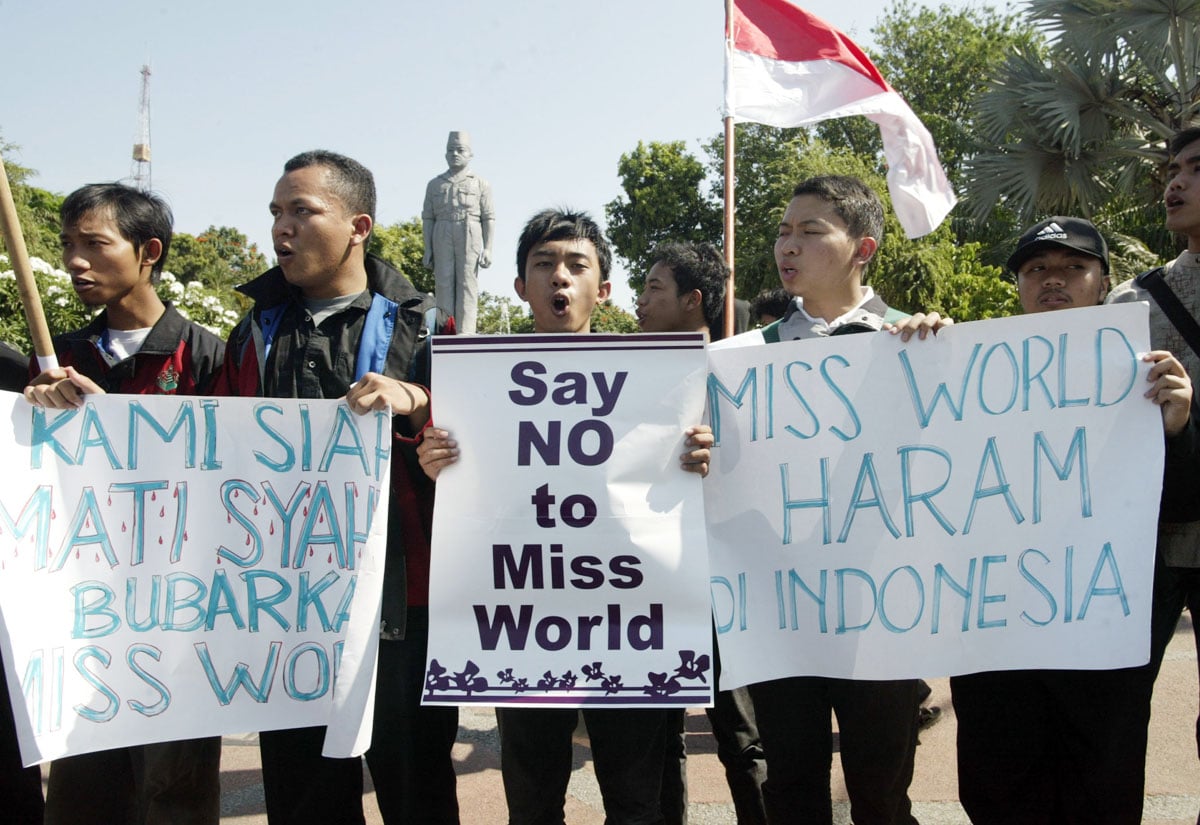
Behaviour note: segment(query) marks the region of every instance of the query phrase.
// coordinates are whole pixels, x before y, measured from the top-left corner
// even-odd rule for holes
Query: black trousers
[[[913,773],[918,728],[919,680],[864,681],[815,677],[794,677],[749,685],[767,764],[767,778],[762,790],[769,824],[778,825],[793,823],[828,825],[832,822],[831,788],[832,746],[831,712],[837,715],[842,766],[851,807],[851,820],[857,825],[915,825],[908,792]]]
[[[960,802],[975,825],[1136,825],[1141,822],[1144,790],[1144,767],[1150,707],[1151,669],[1144,667],[1103,671],[1061,671],[1045,670],[991,672],[952,677],[951,688],[958,725],[957,753]]]
[[[1200,657],[1200,568],[1167,567],[1159,557],[1156,561],[1152,623],[1151,656],[1150,666],[1156,678],[1168,645],[1177,627],[1184,606],[1191,614],[1193,631],[1197,652]],[[1197,752],[1200,757],[1200,717],[1196,723]],[[1196,824],[1200,825],[1200,812]]]
[[[458,727],[457,707],[421,707],[419,703],[424,684],[428,633],[428,609],[409,607],[405,641],[381,640],[371,744],[365,756],[374,782],[377,801],[386,825],[457,825],[459,821],[455,774],[451,754]],[[365,822],[362,805],[363,783],[361,759],[331,759],[320,756],[325,733],[324,727],[261,732],[260,745],[268,820],[272,825],[361,825]]]
[[[582,711],[591,744],[594,770],[603,798],[607,825],[660,825],[660,793],[666,740],[677,728],[677,711],[671,710],[609,708]],[[578,710],[506,708],[496,709],[501,742],[501,769],[511,825],[563,825],[565,797],[572,766],[572,734],[578,722]]]
[[[4,702],[0,710],[0,809],[5,820],[13,825],[41,825],[44,807],[40,769],[36,767],[24,768],[21,760],[15,725],[9,702],[8,688],[2,662],[0,662],[0,701]]]
[[[198,739],[174,741],[112,749],[56,759],[51,764],[44,818],[45,825],[218,825],[220,813],[220,785],[219,774],[221,738],[215,736]]]
[[[730,691],[719,690],[715,695],[713,707],[707,708],[706,713],[716,742],[718,758],[724,768],[734,807],[738,825],[765,825],[766,818],[761,787],[766,776],[766,764],[755,720],[753,705],[747,688],[741,687]],[[687,825],[688,796],[686,771],[685,712],[678,710],[677,735],[668,737],[661,794],[664,825]]]

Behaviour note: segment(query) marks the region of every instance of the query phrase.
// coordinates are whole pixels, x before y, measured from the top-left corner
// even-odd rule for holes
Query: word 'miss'
[[[780,536],[785,546],[798,538],[793,522],[801,512],[812,512],[818,521],[809,535],[824,544],[849,542],[856,517],[868,509],[878,515],[870,530],[881,524],[894,539],[915,537],[921,513],[945,535],[970,534],[980,503],[993,498],[1014,523],[1042,521],[1045,480],[1052,476],[1063,482],[1076,478],[1082,517],[1092,515],[1087,429],[1077,426],[1070,437],[1059,439],[1039,431],[1020,444],[993,436],[981,437],[966,451],[928,443],[899,443],[893,451],[867,450],[856,455],[844,452],[837,467],[829,456],[794,456],[778,463]],[[1091,358],[1091,370],[1067,360],[1072,340],[1066,332],[1053,339],[1034,334],[1016,342],[975,343],[954,378],[945,379],[938,364],[916,364],[904,348],[897,352],[899,372],[905,381],[917,426],[974,421],[974,427],[1003,415],[1041,414],[1054,409],[1114,406],[1129,397],[1139,371],[1136,352],[1120,329],[1098,328],[1082,348]],[[809,440],[826,430],[842,443],[858,439],[864,432],[863,418],[853,402],[862,396],[850,390],[855,364],[835,353],[812,363],[800,360],[749,367],[735,390],[713,375],[709,376],[709,410],[718,447],[730,415],[737,416],[739,435],[746,443],[779,437]],[[1011,472],[1011,466],[1027,467],[1029,474]]]
[[[571,618],[552,614],[536,617],[534,604],[473,605],[482,649],[495,650],[504,642],[510,650],[524,650],[531,641],[543,650],[557,651],[572,645],[581,650],[592,650],[594,644],[610,650],[620,650],[625,642],[635,650],[663,649],[663,604],[650,604],[646,613],[624,618],[621,604],[605,604],[600,612]],[[629,373],[563,371],[547,381],[547,367],[536,361],[524,361],[514,365],[509,375],[515,387],[507,394],[512,403],[526,408],[549,404],[558,407],[585,406],[593,417],[576,422],[566,433],[566,455],[574,465],[589,467],[602,465],[611,457],[615,435],[604,418],[615,410]],[[507,590],[591,590],[606,586],[618,589],[635,589],[643,583],[640,557],[619,553],[606,559],[594,554],[566,555],[562,543],[521,542],[521,551],[514,551],[514,543],[493,543],[493,587],[498,593]],[[559,528],[584,529],[592,525],[599,513],[594,499],[580,492],[559,498],[546,483],[539,485],[530,496],[536,527],[543,530]],[[517,422],[517,466],[530,466],[537,457],[544,466],[559,466],[563,458],[563,422],[553,418],[542,425],[530,419]]]
[[[1138,362],[1135,350],[1121,330],[1103,327],[1084,345],[1091,354],[1091,369],[1069,368],[1070,335],[1064,332],[1055,339],[1033,334],[1017,342],[975,343],[956,381],[941,380],[940,364],[925,364],[921,371],[904,348],[897,352],[898,365],[907,386],[915,418],[922,429],[929,427],[941,405],[955,422],[979,414],[988,417],[1084,406],[1106,407],[1122,402],[1128,395],[1137,377]],[[837,353],[813,361],[795,360],[780,364],[773,360],[747,368],[735,390],[711,373],[708,379],[708,406],[716,445],[721,445],[725,405],[749,419],[738,426],[748,443],[788,435],[801,440],[813,439],[826,429],[842,442],[861,437],[864,423],[847,388],[851,381],[838,379],[863,368]]]

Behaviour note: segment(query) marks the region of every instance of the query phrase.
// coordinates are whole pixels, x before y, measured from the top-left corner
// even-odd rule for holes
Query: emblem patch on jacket
[[[168,364],[159,374],[156,382],[158,387],[162,393],[167,394],[173,393],[178,389],[179,383],[179,374],[174,365]]]

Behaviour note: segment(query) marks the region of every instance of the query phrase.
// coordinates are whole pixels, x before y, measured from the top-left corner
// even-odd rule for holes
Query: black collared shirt
[[[346,308],[335,313],[316,325],[298,294],[293,294],[279,320],[279,326],[271,343],[265,374],[264,395],[268,397],[303,398],[341,398],[355,380],[357,350],[371,302],[371,293],[364,291]]]

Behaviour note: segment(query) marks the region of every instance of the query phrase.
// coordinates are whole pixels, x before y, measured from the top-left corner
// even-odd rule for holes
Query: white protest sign
[[[228,733],[330,724],[327,753],[344,757],[363,750],[369,740],[387,512],[392,432],[387,412],[359,417],[338,401],[109,395],[92,397],[81,410],[59,411],[31,407],[18,394],[2,393],[0,409],[14,433],[0,448],[8,472],[0,476],[0,612],[4,661],[25,763],[107,748]]]
[[[923,342],[880,333],[710,350],[709,413],[718,444],[705,488],[712,562],[712,593],[725,687],[797,675],[874,679],[924,677],[1015,668],[1111,668],[1143,664],[1148,658],[1151,587],[1163,452],[1161,413],[1144,395],[1149,366],[1136,357],[1149,349],[1146,304],[1126,304],[956,325]]]
[[[709,704],[712,690],[711,623],[701,478],[680,468],[685,428],[700,423],[705,367],[703,338],[697,334],[655,335],[551,335],[434,338],[435,424],[450,431],[460,448],[460,460],[439,474],[434,516],[430,600],[429,664],[424,701],[428,704],[661,707]]]

